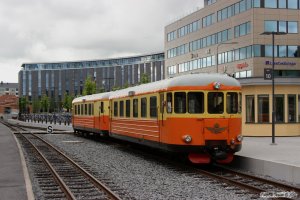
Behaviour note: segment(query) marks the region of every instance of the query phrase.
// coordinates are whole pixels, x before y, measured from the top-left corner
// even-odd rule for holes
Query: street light
[[[275,100],[274,96],[275,90],[274,76],[275,58],[275,44],[274,46],[275,35],[285,35],[288,33],[284,32],[280,32],[269,31],[261,33],[261,35],[272,35],[272,143],[270,144],[274,145],[276,144],[275,141]]]
[[[238,44],[238,42],[222,42],[217,45],[216,56],[215,61],[216,59],[216,73],[218,73],[218,52],[219,46],[220,46],[224,44]]]

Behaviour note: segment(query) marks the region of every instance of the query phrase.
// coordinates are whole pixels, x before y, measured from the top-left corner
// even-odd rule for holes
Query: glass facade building
[[[74,96],[82,95],[84,87],[85,80],[89,77],[96,82],[97,89],[104,89],[105,91],[109,91],[115,87],[123,87],[126,85],[135,85],[139,83],[142,75],[146,74],[152,82],[164,79],[164,53],[158,53],[127,57],[107,59],[86,61],[61,62],[45,63],[26,63],[21,66],[22,68],[19,74],[19,88],[21,97],[27,97],[29,101],[35,99],[39,99],[44,95],[53,98],[57,101],[62,101],[65,94],[68,94]]]

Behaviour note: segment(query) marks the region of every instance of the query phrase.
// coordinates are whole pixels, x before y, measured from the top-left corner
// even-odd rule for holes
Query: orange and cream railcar
[[[72,104],[73,110],[73,116],[72,120],[73,126],[75,132],[87,132],[98,133],[102,135],[108,135],[109,125],[109,97],[111,93],[103,93],[85,96],[79,97],[73,100]]]
[[[116,91],[109,94],[109,106],[107,106],[109,118],[109,126],[108,128],[109,136],[158,148],[178,152],[185,152],[192,163],[208,163],[212,160],[222,163],[228,163],[232,161],[234,152],[240,151],[242,138],[241,133],[241,92],[241,88],[239,82],[235,79],[226,75],[216,74],[190,74]],[[81,121],[75,122],[75,127],[81,127]],[[96,104],[98,100],[91,100]],[[96,118],[97,112],[95,112],[94,120]],[[93,109],[98,109],[95,104]]]

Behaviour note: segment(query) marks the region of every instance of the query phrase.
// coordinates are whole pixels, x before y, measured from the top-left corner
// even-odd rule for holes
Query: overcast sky
[[[97,59],[111,58],[115,57],[136,55],[163,51],[164,37],[164,27],[172,21],[189,13],[197,8],[203,7],[203,0],[0,0],[0,81],[9,82],[18,82],[18,74],[21,64],[31,62],[36,63],[43,62],[66,61]]]

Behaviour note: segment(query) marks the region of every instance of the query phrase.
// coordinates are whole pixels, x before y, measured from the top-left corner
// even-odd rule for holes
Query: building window
[[[126,100],[126,117],[130,117],[130,100]]]
[[[175,113],[186,113],[186,93],[184,92],[176,92],[174,95],[174,109]]]
[[[277,8],[277,0],[265,0],[265,8]]]
[[[269,95],[259,95],[258,98],[258,122],[261,123],[268,123],[269,121]]]
[[[224,94],[221,92],[209,92],[208,95],[208,113],[213,114],[220,114],[224,112]]]
[[[189,92],[188,95],[188,112],[192,114],[196,114],[203,113],[204,111],[204,94],[201,92]]]
[[[246,122],[249,123],[254,123],[255,121],[255,100],[253,95],[249,96],[246,96]]]
[[[151,97],[150,98],[150,117],[155,118],[157,117],[157,97],[155,96]]]
[[[284,122],[284,111],[285,113],[284,106],[284,95],[275,95],[275,122]]]
[[[288,95],[288,122],[296,122],[296,95]]]
[[[297,9],[298,8],[298,4],[297,6],[298,2],[297,1],[299,0],[288,0],[288,9]]]
[[[138,99],[133,99],[133,117],[137,118],[138,116]]]
[[[147,98],[142,98],[141,101],[141,117],[145,117],[143,118],[147,117]]]
[[[124,101],[120,101],[120,105],[119,109],[120,117],[124,117]]]
[[[300,95],[298,95],[298,122],[300,122]]]

